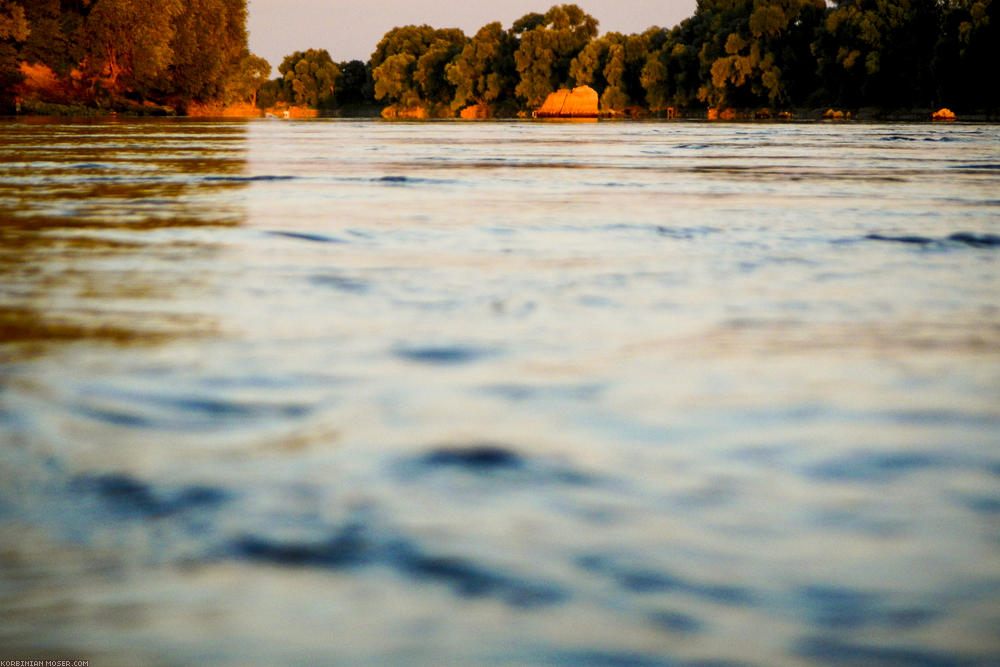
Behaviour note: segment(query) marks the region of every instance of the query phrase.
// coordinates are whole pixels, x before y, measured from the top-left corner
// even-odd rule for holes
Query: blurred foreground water
[[[0,657],[71,657],[103,664],[989,665],[1000,655],[1000,126],[662,123],[220,122],[216,121],[0,122]]]

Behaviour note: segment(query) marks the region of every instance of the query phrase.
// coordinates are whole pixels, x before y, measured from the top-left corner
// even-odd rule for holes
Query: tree
[[[225,97],[227,101],[237,101],[248,102],[253,105],[257,104],[259,92],[264,84],[268,81],[272,70],[270,63],[265,59],[257,56],[245,50],[235,74],[228,79]]]
[[[285,58],[278,69],[292,93],[292,100],[296,104],[313,108],[330,108],[334,106],[335,100],[336,81],[340,74],[339,68],[332,60],[327,50],[308,49],[305,53],[297,51]]]
[[[94,79],[101,79],[113,98],[126,90],[148,91],[173,61],[171,42],[175,33],[174,20],[182,11],[183,5],[180,0],[97,0],[88,15],[84,26],[89,72]]]
[[[930,104],[934,96],[931,69],[934,52],[933,46],[938,40],[940,14],[937,0],[838,0],[826,18],[825,33],[817,42],[816,49],[821,55],[820,68],[827,86],[833,90],[835,95],[849,105],[867,104],[894,107]]]
[[[932,64],[938,104],[958,110],[979,110],[992,111],[1000,107],[1000,71],[995,64],[1000,61],[1000,2],[996,0],[953,0],[942,7],[941,26]]]
[[[709,76],[699,90],[699,98],[713,106],[746,106],[786,104],[790,102],[789,80],[783,68],[812,59],[809,48],[814,31],[821,21],[825,7],[824,0],[717,0],[700,2],[698,11],[715,14],[713,38],[701,51],[702,64],[709,68]]]
[[[453,108],[459,108],[471,104],[490,105],[504,98],[512,97],[517,83],[517,75],[513,55],[517,47],[517,41],[513,33],[504,31],[500,22],[493,22],[482,27],[464,47],[459,55],[446,67],[446,76],[455,88]]]
[[[25,12],[24,8],[17,2],[13,0],[0,0],[0,40],[11,40],[17,42],[24,42],[28,37],[31,32]]]
[[[627,36],[620,33],[610,33],[589,43],[570,64],[570,75],[578,85],[590,85],[599,93],[602,108],[617,111],[640,104],[644,96],[641,75],[648,56],[648,47],[650,36],[655,33]]]
[[[522,33],[520,44],[514,55],[516,68],[521,77],[514,92],[530,106],[539,106],[548,95],[558,88],[571,84],[570,63],[597,33],[598,21],[574,4],[553,6],[540,20],[531,13],[517,23],[523,28],[533,25]]]
[[[663,111],[671,107],[686,107],[698,102],[698,92],[702,82],[700,53],[702,46],[708,38],[708,23],[700,14],[686,20],[670,31],[652,29],[646,33],[650,44],[648,57],[642,71],[640,80],[646,95],[646,101],[651,111]]]
[[[410,25],[395,28],[387,33],[378,44],[370,60],[371,65],[375,99],[410,107],[432,104],[443,104],[451,101],[455,93],[454,85],[446,78],[447,66],[453,58],[459,54],[466,42],[465,34],[459,29],[434,29],[427,25],[417,26]]]
[[[232,90],[240,85],[237,81],[244,76],[243,66],[255,66],[247,60],[246,7],[245,0],[187,0],[174,22],[174,34],[170,44],[173,55],[171,65],[164,75],[163,89],[185,100],[227,100]]]
[[[370,104],[374,102],[374,86],[370,67],[360,60],[354,60],[347,62],[338,63],[341,74],[336,83],[335,98],[338,106]]]
[[[31,31],[23,8],[19,3],[8,0],[0,0],[0,109],[6,110],[14,106],[14,97],[11,93],[12,88],[23,80],[19,65],[18,43],[24,42],[29,36]]]

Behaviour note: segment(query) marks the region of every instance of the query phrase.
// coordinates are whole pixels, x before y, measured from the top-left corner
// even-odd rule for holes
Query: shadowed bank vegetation
[[[23,102],[27,111],[56,109],[60,106],[150,113],[192,110],[200,105],[242,102],[254,103],[257,90],[270,77],[270,64],[247,51],[246,0],[0,0],[0,109],[9,112]]]
[[[872,113],[947,106],[961,113],[995,114],[1000,102],[1000,33],[999,0],[699,0],[694,15],[670,29],[652,27],[640,34],[598,33],[598,21],[574,4],[556,5],[544,13],[528,13],[506,28],[492,21],[468,37],[460,29],[410,25],[391,29],[378,43],[369,61],[335,62],[326,50],[307,49],[287,56],[278,69],[281,77],[268,81],[269,66],[246,51],[245,0],[0,0],[0,67],[6,106],[24,89],[24,73],[40,63],[50,68],[68,91],[66,98],[103,107],[152,101],[184,109],[194,103],[247,102],[261,109],[294,105],[334,113],[378,113],[411,117],[452,117],[466,109],[470,117],[510,116],[536,109],[553,91],[587,85],[597,91],[604,112],[634,115],[683,112],[702,113],[707,109],[870,109]]]

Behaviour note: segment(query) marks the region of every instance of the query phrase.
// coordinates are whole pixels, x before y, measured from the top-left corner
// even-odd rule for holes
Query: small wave
[[[422,177],[413,177],[402,175],[389,175],[371,179],[371,182],[392,185],[454,185],[460,181],[453,179],[437,179]]]
[[[602,486],[610,481],[575,468],[564,462],[529,458],[506,445],[490,443],[475,443],[467,445],[436,447],[417,457],[401,461],[398,465],[399,475],[409,481],[418,480],[424,476],[447,472],[469,474],[493,479],[499,484],[510,482],[521,488],[551,484],[564,484],[574,486]],[[491,487],[495,490],[503,487]]]
[[[937,618],[940,614],[936,610],[925,607],[909,605],[895,605],[887,603],[883,595],[835,586],[808,586],[796,591],[797,604],[803,607],[805,616],[815,625],[826,628],[836,628],[856,630],[867,627],[880,626],[898,629],[912,628],[927,624]]]
[[[258,420],[278,419],[283,420],[300,418],[309,414],[313,408],[305,404],[231,401],[195,395],[181,396],[152,393],[133,393],[104,388],[96,388],[69,407],[73,412],[86,418],[114,426],[139,429],[187,430],[238,424],[245,425]]]
[[[885,667],[903,665],[927,667],[957,667],[961,665],[986,665],[990,662],[970,659],[967,655],[929,650],[914,646],[896,645],[868,645],[846,641],[826,636],[805,637],[797,642],[792,652],[804,658],[830,665],[865,665],[871,667]]]
[[[950,235],[947,240],[964,244],[975,247],[996,247],[1000,246],[1000,235],[988,234],[976,234],[963,232]]]
[[[825,481],[862,482],[887,482],[917,471],[952,466],[954,462],[937,455],[920,452],[859,452],[842,457],[831,459],[806,469],[807,476]]]
[[[594,649],[588,650],[557,650],[544,652],[541,662],[544,664],[579,667],[676,667],[676,660],[664,658],[662,655],[637,651],[625,651]],[[726,667],[746,667],[743,665],[713,661],[703,666]],[[695,667],[700,663],[685,663],[691,667]]]
[[[935,238],[917,235],[888,235],[876,233],[867,234],[864,238],[868,240],[899,243],[925,246],[935,244],[943,245],[948,243],[959,244],[979,248],[985,248],[1000,247],[1000,235],[986,233],[978,234],[967,232],[957,232],[943,238]]]
[[[879,141],[890,142],[910,142],[917,141],[917,138],[901,135],[888,135],[879,138]]]
[[[976,514],[985,515],[996,515],[1000,514],[1000,497],[988,496],[966,496],[961,499],[961,504]]]
[[[376,547],[367,537],[365,527],[357,523],[348,523],[328,539],[316,542],[298,541],[279,541],[255,535],[245,535],[235,540],[230,549],[235,556],[254,561],[261,561],[284,566],[311,566],[331,568],[340,568],[360,564],[374,559]]]
[[[458,365],[476,361],[491,355],[492,351],[482,348],[458,345],[450,346],[435,346],[397,347],[392,353],[397,357],[407,361],[437,365]]]
[[[332,243],[339,244],[348,242],[344,240],[333,236],[302,232],[282,231],[273,230],[266,232],[273,236],[280,236],[300,240],[323,243]]]
[[[556,604],[568,599],[568,594],[557,584],[525,578],[457,556],[429,553],[402,536],[396,536],[379,542],[364,524],[349,523],[326,540],[312,541],[280,541],[252,535],[240,537],[231,544],[229,552],[237,558],[283,566],[339,569],[384,564],[416,581],[425,581],[447,585],[460,597],[477,598],[483,597],[499,599],[514,607],[531,608]]]
[[[865,235],[865,239],[870,240],[892,242],[919,245],[925,245],[937,242],[933,238],[915,235],[886,235],[875,233]]]
[[[169,491],[156,490],[150,485],[123,473],[106,473],[91,475],[81,475],[74,478],[70,484],[71,490],[96,495],[116,512],[128,515],[137,515],[145,517],[163,517],[191,510],[217,507],[229,499],[229,494],[221,489],[204,486],[188,486]]]
[[[649,621],[656,627],[674,634],[692,635],[701,632],[704,628],[704,623],[696,617],[688,614],[671,610],[660,610],[652,612],[649,616]]]
[[[462,597],[492,597],[501,599],[512,606],[522,608],[532,608],[551,605],[563,602],[570,596],[559,586],[550,583],[526,579],[483,567],[463,558],[426,554],[406,544],[399,544],[392,549],[394,562],[411,577],[435,581],[449,585],[456,594]]]
[[[357,294],[363,294],[368,292],[370,285],[366,282],[343,276],[327,274],[317,274],[309,277],[309,282],[315,286],[329,288],[339,291]]]
[[[498,445],[473,445],[475,446],[436,449],[424,455],[419,462],[423,465],[431,467],[454,467],[476,471],[506,470],[522,469],[525,465],[525,461],[518,454],[511,450]]]
[[[956,169],[972,171],[993,171],[1000,170],[1000,164],[994,163],[986,163],[984,164],[973,164],[955,165],[951,166],[952,169]]]
[[[262,182],[274,182],[295,180],[297,177],[289,175],[259,175],[257,176],[206,176],[201,179],[207,182],[230,182],[239,183]]]
[[[745,606],[753,603],[755,597],[751,590],[742,587],[700,582],[686,579],[665,571],[617,562],[615,558],[598,554],[582,556],[577,562],[578,566],[589,572],[605,576],[611,579],[621,588],[629,593],[644,594],[672,592],[686,593],[711,602],[732,606]]]

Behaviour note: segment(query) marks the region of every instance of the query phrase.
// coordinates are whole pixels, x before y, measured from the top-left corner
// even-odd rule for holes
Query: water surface
[[[0,645],[11,655],[85,657],[101,664],[489,664],[984,665],[1000,662],[1000,291],[1000,127],[979,125],[278,121],[122,121],[0,123]]]

